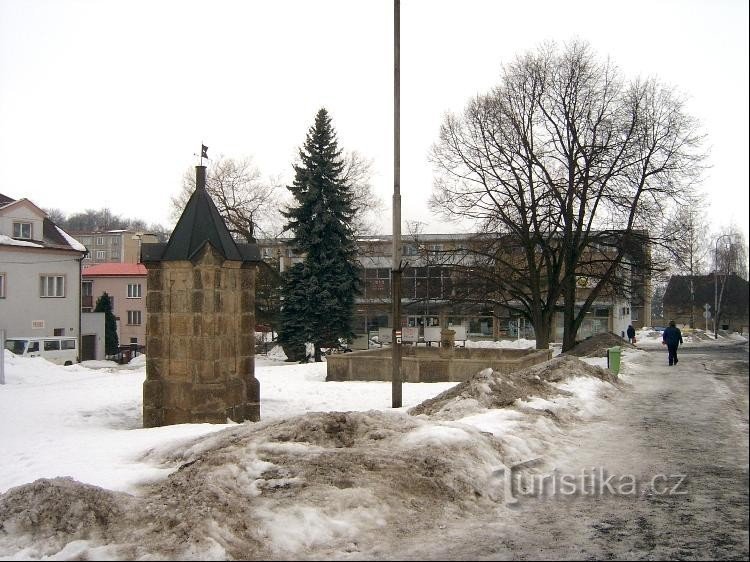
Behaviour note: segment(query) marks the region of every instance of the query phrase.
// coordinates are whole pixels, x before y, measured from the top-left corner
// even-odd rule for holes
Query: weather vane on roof
[[[208,159],[207,152],[208,148],[206,145],[202,144],[201,143],[200,161],[200,165],[203,166],[203,158]],[[198,153],[193,155],[198,156]]]

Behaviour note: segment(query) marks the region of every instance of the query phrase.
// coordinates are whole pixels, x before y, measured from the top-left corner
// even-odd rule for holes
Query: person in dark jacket
[[[669,366],[676,365],[678,361],[677,352],[679,345],[683,343],[681,332],[675,325],[675,321],[670,321],[669,326],[664,330],[662,338],[662,343],[668,347],[668,358]]]
[[[629,344],[630,343],[634,343],[635,335],[635,330],[633,326],[629,325],[626,332],[627,334]]]

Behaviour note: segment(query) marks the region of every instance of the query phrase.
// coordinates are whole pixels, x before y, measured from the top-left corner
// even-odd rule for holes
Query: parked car
[[[79,361],[78,356],[78,351],[77,338],[71,337],[57,336],[35,337],[14,337],[6,338],[5,343],[5,348],[16,355],[24,357],[42,357],[51,362],[61,365],[70,365]]]

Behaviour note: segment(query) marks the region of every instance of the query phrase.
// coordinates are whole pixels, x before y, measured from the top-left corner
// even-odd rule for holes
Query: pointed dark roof
[[[170,261],[191,260],[207,241],[224,259],[236,261],[261,261],[256,244],[236,244],[205,187],[206,166],[196,166],[196,188],[190,198],[167,243],[163,244],[142,244],[142,261]]]

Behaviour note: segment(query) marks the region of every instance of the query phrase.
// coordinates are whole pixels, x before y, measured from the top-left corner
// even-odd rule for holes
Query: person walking
[[[635,330],[633,326],[629,325],[626,332],[627,333],[628,341],[629,343],[634,344],[635,342]]]
[[[678,361],[677,352],[679,345],[683,343],[681,332],[676,326],[673,320],[669,322],[669,326],[664,330],[662,338],[662,344],[667,346],[668,350],[668,360],[669,366],[676,365]]]

